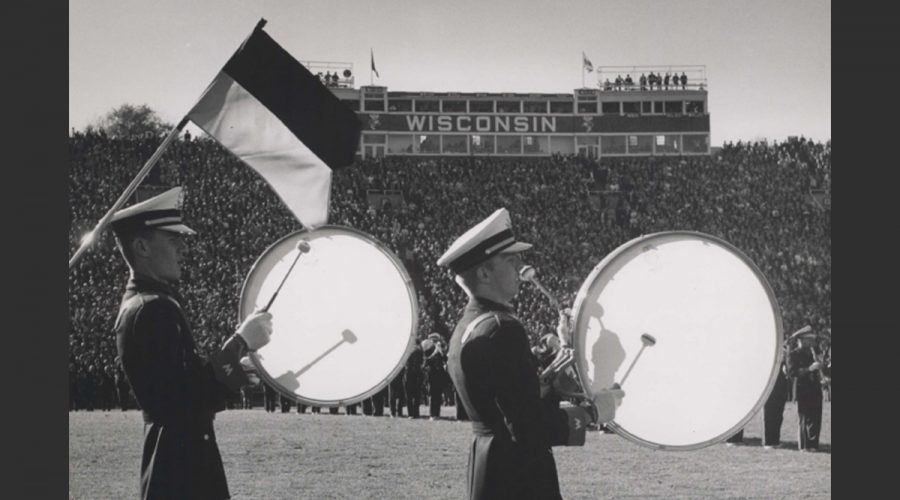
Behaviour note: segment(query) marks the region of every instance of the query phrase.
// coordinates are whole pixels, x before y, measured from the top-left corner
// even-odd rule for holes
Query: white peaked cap
[[[155,229],[171,231],[186,234],[196,234],[195,231],[183,224],[181,211],[182,197],[182,187],[175,187],[163,193],[116,212],[111,219],[111,223],[115,231],[127,229]]]
[[[453,273],[458,274],[500,253],[517,253],[532,248],[531,243],[517,242],[512,231],[512,225],[510,215],[507,209],[501,207],[488,217],[467,231],[453,242],[450,247],[437,261],[437,265],[449,267]]]

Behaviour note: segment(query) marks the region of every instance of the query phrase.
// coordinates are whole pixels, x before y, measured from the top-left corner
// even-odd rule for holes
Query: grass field
[[[231,410],[217,414],[216,429],[231,492],[234,499],[358,498],[397,499],[459,499],[464,498],[466,459],[471,437],[470,424],[451,420],[430,421],[379,417],[268,413],[259,408],[251,410]],[[788,402],[782,432],[782,449],[766,450],[761,447],[762,423],[759,414],[745,427],[744,446],[729,447],[721,444],[690,452],[655,451],[632,443],[614,434],[589,433],[584,447],[554,447],[563,496],[568,499],[629,498],[831,498],[831,402],[825,402],[820,453],[801,453],[796,450],[797,428],[796,406]],[[119,499],[136,498],[142,437],[142,423],[139,411],[69,412],[69,498],[80,499]],[[453,415],[453,408],[443,408],[445,416]]]

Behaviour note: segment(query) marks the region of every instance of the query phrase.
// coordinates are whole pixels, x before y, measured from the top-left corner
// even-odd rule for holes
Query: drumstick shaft
[[[297,255],[294,260],[287,272],[284,276],[281,282],[266,305],[262,310],[262,312],[267,312],[271,306],[293,269],[303,252],[298,250]]]
[[[646,346],[646,344],[642,344],[641,348],[630,365],[628,369],[619,384],[620,388],[624,383]]]
[[[554,307],[559,308],[560,306],[559,302],[536,278],[532,278],[530,281],[549,299],[551,303]]]

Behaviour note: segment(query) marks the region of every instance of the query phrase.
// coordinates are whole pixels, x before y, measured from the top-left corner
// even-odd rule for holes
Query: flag
[[[370,49],[371,63],[371,69],[375,74],[377,76],[380,78],[380,76],[375,66],[374,59],[374,54],[372,49]]]
[[[330,198],[332,171],[352,163],[358,146],[361,124],[356,115],[325,87],[320,80],[294,58],[261,29],[266,21],[262,20],[254,31],[228,61],[188,114],[188,118],[262,176],[300,222],[309,229],[327,223]]]
[[[592,72],[593,70],[593,66],[591,62],[586,56],[584,52],[582,53],[583,57],[583,67],[585,71]]]

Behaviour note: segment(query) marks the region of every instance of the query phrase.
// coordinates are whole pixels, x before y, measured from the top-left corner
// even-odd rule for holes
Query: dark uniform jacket
[[[447,382],[449,381],[445,367],[446,359],[446,355],[438,352],[431,352],[429,356],[425,357],[423,364],[425,379],[428,385],[430,394],[436,394],[442,392]]]
[[[788,377],[793,380],[795,397],[799,401],[821,405],[822,401],[822,391],[820,381],[820,375],[818,370],[810,371],[808,368],[814,361],[812,354],[807,347],[802,349],[794,349],[790,351],[786,359],[785,364]]]
[[[448,372],[459,394],[459,398],[472,422],[475,435],[470,452],[468,468],[468,498],[473,499],[561,499],[555,462],[551,450],[553,444],[565,442],[567,427],[565,414],[557,407],[546,406],[541,400],[536,361],[531,352],[527,333],[523,326],[507,307],[482,298],[474,298],[468,303],[451,339],[448,356]],[[493,313],[478,323],[468,336],[463,338],[468,325],[485,312]]]
[[[229,495],[223,466],[213,428],[214,413],[224,409],[229,391],[236,391],[249,381],[238,363],[246,350],[246,344],[237,336],[219,353],[208,361],[197,355],[188,321],[181,306],[182,300],[175,290],[164,283],[139,275],[128,282],[116,323],[117,348],[123,369],[143,414],[145,424],[140,486],[142,499],[227,499]]]

